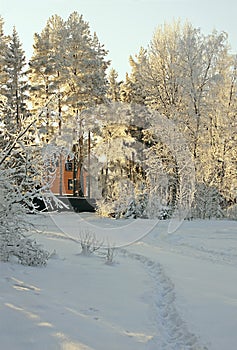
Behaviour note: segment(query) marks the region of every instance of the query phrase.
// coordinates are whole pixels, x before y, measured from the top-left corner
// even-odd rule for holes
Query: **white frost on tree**
[[[46,251],[31,238],[34,228],[30,223],[27,216],[28,213],[35,213],[37,209],[37,205],[36,198],[47,198],[54,197],[50,193],[49,183],[46,176],[41,176],[48,172],[48,168],[44,164],[42,156],[42,147],[30,142],[31,133],[30,132],[34,125],[29,123],[22,131],[11,133],[7,126],[2,123],[0,133],[0,144],[1,148],[0,157],[0,250],[0,260],[5,261],[11,261],[16,259],[21,263],[27,265],[45,265],[50,254]]]

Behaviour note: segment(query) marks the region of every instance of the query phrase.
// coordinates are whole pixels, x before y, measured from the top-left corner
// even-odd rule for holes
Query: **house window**
[[[73,179],[68,179],[68,190],[73,190]]]
[[[72,162],[68,161],[65,163],[65,170],[68,171],[72,171]]]

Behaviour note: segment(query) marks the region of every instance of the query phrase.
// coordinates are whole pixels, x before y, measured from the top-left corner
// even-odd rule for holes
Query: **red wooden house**
[[[89,188],[89,178],[88,173],[83,167],[79,167],[75,160],[65,159],[61,156],[58,162],[57,161],[57,166],[55,178],[51,188],[52,192],[56,195],[64,196],[64,195],[68,196],[85,197],[90,197]]]

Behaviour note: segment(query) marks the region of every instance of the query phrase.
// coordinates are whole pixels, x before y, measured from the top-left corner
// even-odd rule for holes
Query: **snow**
[[[102,219],[91,213],[53,213],[49,214],[29,215],[29,220],[37,224],[44,231],[35,235],[36,240],[52,253],[46,267],[28,267],[13,263],[0,263],[0,331],[1,349],[16,350],[41,349],[86,350],[197,350],[201,349],[220,350],[236,350],[237,339],[237,222],[225,220],[206,220],[184,221],[174,233],[169,233],[169,221],[129,220]],[[90,257],[82,256],[79,241],[82,230],[91,230],[104,245]],[[106,245],[117,247],[113,264],[106,264]]]

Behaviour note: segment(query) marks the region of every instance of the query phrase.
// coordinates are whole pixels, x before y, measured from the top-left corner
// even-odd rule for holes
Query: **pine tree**
[[[44,108],[43,118],[40,123],[45,129],[46,138],[50,140],[50,135],[57,131],[57,126],[61,129],[63,122],[70,123],[70,118],[74,124],[80,121],[80,112],[84,109],[103,101],[105,97],[107,83],[105,73],[108,64],[105,60],[106,52],[96,36],[91,36],[89,26],[78,13],[74,12],[69,16],[68,20],[64,22],[59,16],[53,16],[48,20],[46,25],[41,34],[35,34],[34,52],[30,62],[31,97],[34,111]],[[76,132],[74,134],[78,142],[78,136]]]
[[[34,52],[32,57],[29,63],[30,68],[28,74],[29,72],[30,90],[30,99],[32,104],[32,108],[31,110],[34,115],[40,114],[41,117],[37,124],[41,127],[42,141],[49,141],[50,135],[53,131],[52,129],[52,125],[54,121],[54,110],[55,106],[49,103],[53,97],[54,98],[56,92],[55,87],[54,80],[57,73],[55,72],[53,63],[51,59],[51,54],[52,48],[50,42],[49,33],[49,29],[47,28],[42,31],[41,35],[35,33],[34,40]],[[44,113],[39,113],[42,111]]]
[[[66,87],[64,83],[65,77],[67,74],[67,70],[65,64],[65,55],[67,35],[64,21],[59,15],[55,15],[48,19],[46,26],[49,33],[50,47],[50,52],[49,65],[51,65],[53,74],[53,78],[51,83],[55,96],[50,104],[51,114],[51,124],[56,130],[58,129],[60,134],[63,121],[63,118],[66,119],[66,115],[63,115],[63,110],[67,110],[67,107],[65,103],[64,94],[67,94]]]
[[[67,103],[69,104],[74,115],[78,115],[81,110],[104,101],[105,97],[107,81],[106,82],[105,71],[109,63],[104,60],[107,53],[99,42],[96,35],[91,36],[89,25],[78,13],[75,12],[71,14],[66,22],[67,38],[66,59],[67,75],[65,78],[70,93],[67,99]]]
[[[74,131],[74,179],[78,173],[81,174],[83,162],[88,148],[85,144],[85,135],[90,144],[90,138],[91,118],[84,118],[83,111],[105,101],[107,88],[107,80],[105,74],[108,64],[105,60],[107,52],[99,42],[96,34],[91,36],[89,25],[84,19],[75,12],[71,14],[66,22],[67,38],[66,60],[67,64],[67,76],[65,79],[70,94],[66,98],[66,102],[69,107],[69,112],[76,121],[77,126]],[[82,196],[82,188],[81,181],[77,181],[74,187],[74,194],[78,193]]]

